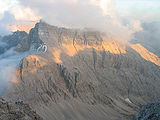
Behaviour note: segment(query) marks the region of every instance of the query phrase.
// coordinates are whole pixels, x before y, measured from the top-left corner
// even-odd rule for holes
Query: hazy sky
[[[114,2],[115,6],[115,11],[121,16],[128,16],[133,17],[141,19],[147,19],[154,20],[155,18],[158,19],[160,18],[160,0],[112,0]],[[26,9],[21,11],[24,11],[29,12],[31,13],[27,13],[28,17],[30,19],[29,17],[33,17],[32,19],[36,19],[35,18],[31,12],[30,8],[32,7],[32,4],[38,4],[34,7],[39,7],[40,4],[45,3],[46,6],[43,6],[47,8],[47,5],[48,3],[54,5],[55,2],[56,4],[56,1],[60,1],[67,3],[76,4],[77,1],[83,1],[85,5],[85,1],[88,3],[88,1],[97,2],[102,1],[102,5],[104,3],[102,6],[105,6],[105,2],[106,1],[111,1],[111,0],[0,0],[0,15],[2,18],[4,11],[11,11],[13,12],[16,8],[16,10],[19,9],[19,10],[23,7],[19,7],[22,6],[26,7]],[[24,17],[26,18],[23,19],[27,19],[27,17],[21,15],[21,20],[23,16]],[[53,11],[53,13],[55,12],[57,11]],[[23,5],[26,4],[27,6]],[[61,7],[60,5],[59,7]],[[107,4],[106,6],[107,7]],[[20,14],[20,11],[19,12]]]
[[[154,19],[160,20],[160,0],[115,0],[116,4],[116,11],[122,16],[129,16],[134,17],[138,19],[143,19],[148,20],[146,19],[152,20],[156,20]]]
[[[131,25],[133,26],[128,25],[126,26],[130,28],[134,27],[136,29],[140,29],[140,26],[139,26],[142,21],[159,21],[160,19],[160,0],[0,0],[0,29],[5,27],[7,23],[3,20],[9,19],[12,16],[14,17],[13,21],[37,20],[41,18],[47,22],[53,25],[63,26],[68,27],[98,27],[102,28],[104,26],[110,28],[114,28],[114,26],[110,26],[110,24],[119,25],[117,26],[123,27],[123,24],[129,23],[133,24]],[[8,16],[6,15],[11,15],[11,16],[6,17]],[[124,23],[124,21],[128,22]]]

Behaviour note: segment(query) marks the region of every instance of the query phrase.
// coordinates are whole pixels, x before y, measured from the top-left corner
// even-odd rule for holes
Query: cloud
[[[7,28],[2,25],[0,25],[0,36],[6,35],[10,33],[10,32]],[[0,42],[0,44],[1,44],[1,43]]]
[[[124,41],[128,41],[131,37],[132,33],[141,28],[140,24],[141,23],[137,21],[135,22],[129,22],[129,24],[128,25],[124,25],[122,21],[123,21],[123,18],[120,18],[118,14],[116,14],[115,9],[115,2],[112,0],[33,0],[19,0],[18,3],[19,3],[16,7],[12,7],[12,9],[10,9],[10,14],[11,12],[17,22],[18,21],[33,20],[33,21],[41,18],[48,23],[53,25],[74,28],[92,28],[106,32],[112,34],[114,37],[114,39],[120,39]]]
[[[1,7],[0,12],[1,17],[5,11],[9,11],[9,8],[10,10],[13,6],[14,7],[18,5],[18,0],[0,0],[0,9]]]
[[[12,8],[11,12],[14,16],[16,20],[28,20],[35,21],[40,19],[40,17],[35,15],[35,14],[31,8],[27,7],[26,8],[24,7],[17,7],[13,9]]]
[[[0,36],[2,36],[7,35],[12,33],[10,32],[16,32],[14,31],[19,30],[26,31],[28,34],[29,32],[29,30],[34,27],[35,22],[33,22],[38,20],[36,19],[40,19],[39,17],[35,16],[31,9],[29,8],[22,8],[18,7],[17,9],[16,7],[16,10],[19,12],[14,11],[15,9],[14,10],[12,11],[6,11],[3,13],[3,17],[0,20]]]
[[[11,24],[15,22],[16,21],[13,15],[13,13],[12,15],[9,11],[5,11],[2,18],[0,19],[0,23],[3,24],[1,23],[6,24],[10,23]]]
[[[42,19],[48,23],[53,25],[60,26],[75,28],[93,28],[105,32],[110,35],[114,39],[124,41],[128,41],[131,39],[132,33],[141,28],[140,26],[140,22],[136,21],[137,22],[129,22],[129,24],[125,25],[123,23],[123,18],[120,18],[118,14],[116,14],[115,9],[115,2],[112,0],[33,0],[19,0],[20,4],[24,7],[29,7],[34,12],[36,16],[41,16]]]
[[[16,69],[16,65],[17,65],[19,61],[19,57],[16,57],[16,56],[13,50],[10,50],[5,53],[1,55],[0,56],[0,65],[1,63],[0,70],[0,95],[2,94],[6,87],[7,89],[8,85],[9,87],[10,81],[14,75],[15,69]]]
[[[94,4],[94,2],[90,0],[46,0],[35,1],[29,0],[21,0],[20,2],[22,5],[27,7],[28,6],[33,10],[34,10],[38,17],[39,16],[40,16],[47,22],[54,25],[63,26],[82,27],[97,27],[100,25],[97,25],[105,22],[104,20],[103,11],[100,6],[101,5]]]
[[[136,20],[132,20],[130,24],[132,25],[131,28],[133,31],[134,32],[138,32],[143,30],[143,29],[141,25],[140,21]]]
[[[0,20],[0,35],[3,35],[1,36],[8,34],[12,32],[8,29],[9,24],[12,24],[16,21],[14,17],[10,12],[6,11],[7,12],[4,12],[3,16]]]
[[[159,53],[160,49],[160,36],[159,38],[160,32],[160,22],[152,22],[148,23],[144,23],[142,24],[143,30],[139,32],[137,32],[134,34],[135,38],[134,39],[141,43],[143,45],[148,47],[149,46],[155,49],[155,51],[156,49],[159,55],[160,55]]]
[[[90,0],[92,4],[97,6],[101,8],[104,16],[107,15],[112,16],[114,14],[113,11],[114,6],[115,8],[115,3],[111,0]]]
[[[8,88],[8,87],[12,81],[15,77],[16,73],[15,75],[17,65],[18,65],[21,59],[29,55],[30,53],[31,52],[22,53],[18,53],[14,51],[14,48],[11,48],[11,49],[5,52],[4,54],[0,55],[0,96],[3,93],[6,88]]]

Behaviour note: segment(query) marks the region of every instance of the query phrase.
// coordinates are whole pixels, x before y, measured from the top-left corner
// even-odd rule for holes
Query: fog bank
[[[22,53],[18,53],[14,51],[14,48],[11,48],[11,49],[5,52],[4,54],[0,55],[0,95],[2,95],[5,89],[10,85],[12,81],[15,76],[15,74],[16,68],[19,63],[21,60],[22,59],[30,54],[31,52]]]

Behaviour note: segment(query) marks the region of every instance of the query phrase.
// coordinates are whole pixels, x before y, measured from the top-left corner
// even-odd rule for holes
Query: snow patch
[[[38,47],[37,52],[41,52],[45,53],[46,52],[48,48],[47,49],[47,45],[43,44],[42,44]]]
[[[129,103],[132,103],[129,98],[126,98],[125,101]]]

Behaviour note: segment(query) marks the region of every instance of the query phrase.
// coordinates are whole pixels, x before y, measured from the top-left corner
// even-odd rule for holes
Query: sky
[[[135,29],[131,31],[133,31],[136,29],[141,29],[140,25],[142,21],[148,21],[150,22],[155,21],[159,21],[160,19],[160,0],[0,0],[0,34],[2,30],[3,31],[7,31],[7,25],[13,23],[23,21],[35,21],[41,19],[42,19],[48,23],[54,25],[58,26],[82,28],[87,27],[94,28],[98,28],[102,29],[104,26],[109,28],[113,28],[118,25],[120,27],[119,29],[126,27]],[[6,20],[9,19],[12,18],[11,20]],[[124,26],[123,27],[124,24],[128,24]]]
[[[137,18],[141,19],[145,19],[150,18],[148,19],[154,20],[155,18],[158,19],[160,18],[160,15],[158,15],[160,12],[160,0],[112,0],[114,2],[115,10],[120,16],[134,17]],[[29,19],[34,20],[37,18],[32,16],[34,16],[34,10],[30,9],[33,6],[38,8],[43,2],[44,7],[43,8],[48,6],[49,4],[53,5],[57,2],[55,1],[61,1],[61,3],[70,4],[74,5],[78,1],[79,1],[81,0],[6,0],[0,0],[0,17],[2,17],[4,12],[7,11],[12,11],[14,15],[15,15],[17,19]],[[110,0],[82,0],[84,3],[90,1],[93,3],[95,3],[101,1],[103,5],[99,6],[106,6],[107,7],[105,4],[106,1],[112,1]],[[20,14],[19,17],[16,15],[15,10]],[[28,16],[21,15],[22,13],[20,12],[22,12],[28,15]],[[104,7],[104,11],[105,11],[105,7]],[[60,5],[59,7],[61,7]],[[36,4],[38,5],[35,5]]]
[[[156,19],[156,20],[160,20],[160,0],[115,0],[116,2],[116,11],[122,16],[126,16],[126,17],[128,16],[143,20],[150,20],[152,21]]]

